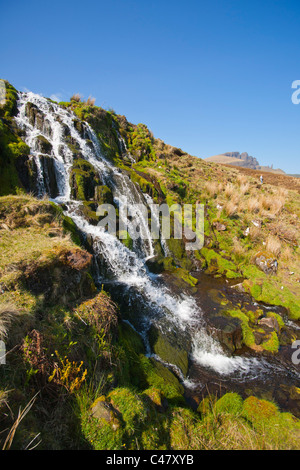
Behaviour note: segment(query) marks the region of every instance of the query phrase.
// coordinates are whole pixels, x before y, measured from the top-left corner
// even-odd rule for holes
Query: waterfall
[[[230,374],[234,373],[238,376],[252,373],[257,375],[259,369],[263,374],[266,366],[263,360],[227,356],[218,342],[207,334],[202,313],[194,298],[184,293],[174,294],[160,281],[160,277],[149,272],[145,261],[155,253],[150,231],[141,211],[137,209],[135,215],[140,224],[143,235],[142,240],[134,241],[132,251],[128,248],[116,237],[106,232],[99,226],[91,225],[80,210],[80,202],[71,198],[70,173],[75,158],[64,137],[68,135],[77,146],[83,159],[92,164],[99,174],[102,181],[112,189],[114,200],[119,207],[123,204],[140,204],[150,208],[153,202],[149,195],[144,195],[130,179],[103,156],[97,137],[88,123],[83,123],[83,133],[79,133],[74,122],[76,118],[74,114],[41,96],[31,93],[19,93],[18,112],[16,119],[17,125],[25,131],[25,141],[31,149],[31,157],[37,164],[37,193],[39,197],[45,195],[50,184],[45,165],[45,158],[53,159],[54,169],[58,194],[52,198],[56,203],[64,203],[65,213],[71,217],[80,230],[92,239],[95,256],[105,262],[106,270],[99,281],[110,283],[126,292],[131,303],[140,309],[135,316],[139,331],[143,336],[147,345],[147,330],[152,323],[163,329],[188,335],[193,349],[190,358],[205,367],[211,368],[220,374]],[[41,138],[47,139],[49,146],[49,153],[43,153],[39,144]],[[161,242],[165,255],[170,255],[166,243],[162,238]],[[121,139],[121,146],[124,152],[127,151],[125,141]]]

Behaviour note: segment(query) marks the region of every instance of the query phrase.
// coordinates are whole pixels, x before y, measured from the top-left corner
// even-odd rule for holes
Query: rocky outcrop
[[[260,251],[255,255],[254,259],[256,266],[260,269],[266,274],[276,274],[278,267],[278,263],[276,257],[271,253],[263,251]]]

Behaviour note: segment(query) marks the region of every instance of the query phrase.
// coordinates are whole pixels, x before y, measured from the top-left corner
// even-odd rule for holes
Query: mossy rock
[[[3,81],[5,85],[5,101],[3,105],[0,105],[0,118],[10,119],[17,114],[17,106],[18,92],[8,81],[4,80]]]
[[[100,427],[103,422],[109,423],[113,430],[116,431],[121,425],[116,413],[110,403],[105,400],[105,396],[102,396],[95,400],[91,407],[91,414],[92,418],[94,418],[98,420]]]
[[[188,352],[177,344],[176,345],[175,338],[173,342],[165,335],[160,331],[160,329],[152,325],[149,331],[149,342],[154,353],[158,355],[161,359],[167,363],[174,364],[179,367],[182,372],[184,376],[187,376],[189,363],[188,356]]]
[[[233,352],[239,349],[241,349],[244,341],[244,333],[242,327],[242,320],[236,316],[232,318],[221,315],[210,317],[210,323],[213,327],[216,332],[219,341],[229,349],[229,351]]]
[[[101,185],[100,177],[97,170],[88,162],[82,159],[74,160],[74,164],[70,173],[70,177],[71,193],[73,198],[79,200],[87,201],[95,197],[95,188]]]
[[[176,400],[179,402],[184,403],[184,399],[183,396],[184,392],[184,388],[175,375],[166,367],[161,363],[157,361],[152,357],[150,360],[155,373],[159,377],[163,380],[162,384],[162,391],[165,393],[170,394],[170,398],[174,398],[174,390],[175,392]],[[167,392],[166,385],[167,383],[171,387],[172,391]]]
[[[278,415],[278,409],[275,404],[263,399],[259,399],[253,396],[249,396],[243,403],[242,415],[250,421],[252,422],[255,427],[262,427],[273,417]]]
[[[271,253],[264,251],[260,251],[255,255],[254,259],[256,266],[266,274],[275,274],[277,271],[277,265],[278,265],[276,257]]]
[[[99,217],[97,215],[97,204],[94,203],[96,202],[90,201],[92,202],[83,201],[83,203],[80,207],[85,217],[86,217],[90,224],[95,225],[97,225],[99,221]]]
[[[242,311],[238,309],[234,309],[232,310],[226,310],[224,313],[234,318],[238,318],[241,322],[242,331],[244,344],[250,348],[255,349],[255,338],[253,330],[249,324],[249,319],[247,315]]]
[[[222,413],[228,413],[232,415],[239,415],[242,413],[243,409],[243,400],[242,398],[239,394],[231,392],[224,395],[215,403],[214,407],[215,413],[219,414]]]
[[[206,272],[209,274],[220,274],[232,279],[240,277],[240,275],[237,271],[237,266],[232,262],[223,257],[218,253],[211,249],[203,247],[200,252],[205,259],[207,266]]]
[[[105,185],[100,185],[102,186],[96,186],[95,189],[94,197],[95,201],[97,201],[98,204],[113,204],[113,195],[111,189]]]
[[[52,151],[52,145],[44,136],[40,135],[36,137],[36,149],[43,154],[47,154],[50,155]]]
[[[63,216],[62,223],[63,227],[65,231],[71,234],[71,237],[72,241],[78,245],[81,245],[81,240],[80,233],[76,225],[72,219],[72,218],[67,216]]]

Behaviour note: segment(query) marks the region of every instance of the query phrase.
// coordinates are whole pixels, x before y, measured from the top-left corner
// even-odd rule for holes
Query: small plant
[[[70,99],[70,101],[74,101],[78,103],[81,102],[82,96],[78,93],[73,95],[72,95]]]
[[[237,192],[237,188],[231,183],[227,183],[227,185],[225,187],[224,193],[227,198],[229,199],[233,197]]]
[[[58,352],[56,350],[55,352],[60,362],[61,363],[55,365],[54,369],[48,380],[49,382],[53,382],[66,388],[69,393],[73,393],[74,391],[79,390],[82,384],[85,380],[87,375],[87,368],[82,372],[83,360],[79,363],[74,361],[71,362],[67,357],[61,358]]]
[[[89,97],[86,102],[87,105],[90,106],[94,106],[95,104],[96,99],[93,97],[89,96]]]

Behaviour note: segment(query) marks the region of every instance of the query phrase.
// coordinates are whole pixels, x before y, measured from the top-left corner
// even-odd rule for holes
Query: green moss
[[[140,187],[143,193],[149,194],[154,200],[157,196],[157,191],[153,183],[152,183],[138,174],[134,171],[130,171],[131,180],[135,183],[137,183]]]
[[[69,217],[64,215],[62,221],[63,219],[62,225],[65,230],[71,234],[71,238],[73,242],[80,246],[81,245],[81,241],[79,233],[76,225],[73,220]]]
[[[178,366],[181,370],[184,376],[186,376],[188,371],[188,354],[186,350],[181,347],[177,344],[172,343],[158,328],[152,327],[149,332],[149,341],[154,353],[158,355],[161,359],[167,363],[172,363]]]
[[[233,262],[228,260],[224,258],[213,250],[205,247],[201,248],[201,255],[204,257],[207,264],[207,273],[212,274],[220,274],[225,275],[230,278],[237,278],[241,275],[237,272],[237,267]]]
[[[107,185],[104,185],[100,186],[96,186],[95,189],[95,200],[100,204],[113,204],[113,195],[111,189],[106,186]]]
[[[242,415],[254,424],[255,427],[261,427],[265,426],[270,419],[275,416],[278,416],[278,409],[275,404],[263,399],[259,399],[253,396],[249,396],[244,402],[242,411]]]
[[[121,413],[125,428],[128,434],[131,435],[138,432],[147,416],[147,412],[144,404],[139,395],[127,387],[116,388],[109,393],[107,397],[112,404],[114,408],[118,410]]]
[[[277,353],[279,349],[280,344],[279,341],[277,334],[275,331],[272,331],[269,339],[261,344],[261,345],[265,351],[268,351],[272,353]]]
[[[129,234],[126,230],[120,230],[119,233],[119,237],[121,242],[130,250],[134,249],[133,248],[133,241]]]
[[[17,91],[10,83],[5,80],[4,80],[6,92],[5,101],[4,105],[0,106],[0,118],[2,118],[9,119],[16,114],[17,110],[17,100],[18,96]]]
[[[227,310],[226,313],[232,317],[241,319],[242,324],[241,322],[242,327],[243,339],[245,345],[251,348],[255,344],[255,340],[252,328],[249,325],[249,319],[247,315],[243,312],[241,310],[237,309],[238,310]]]
[[[161,391],[165,397],[171,400],[175,403],[184,403],[183,395],[184,389],[172,372],[158,362],[145,356],[145,349],[141,337],[126,323],[122,323],[119,327],[118,347],[119,348],[119,358],[121,365],[118,374],[120,383],[127,386],[130,384],[142,390],[153,387]]]
[[[177,267],[173,268],[171,272],[173,276],[174,276],[179,280],[181,280],[188,284],[192,287],[196,286],[198,283],[198,279],[194,278],[186,269],[180,268],[175,268]]]
[[[239,394],[230,392],[232,393],[227,393],[220,398],[216,403],[214,407],[215,412],[218,413],[228,413],[234,415],[240,415],[243,409],[243,401],[240,395]]]
[[[70,173],[70,177],[71,193],[74,198],[78,200],[88,201],[95,196],[95,188],[101,184],[98,173],[90,163],[82,159],[78,159],[74,161],[72,169]]]
[[[156,160],[156,155],[155,151],[153,147],[153,138],[150,133],[147,127],[143,124],[139,124],[133,128],[134,130],[128,133],[128,148],[130,153],[134,156],[137,161],[144,159],[151,161],[152,160]]]
[[[286,307],[289,313],[289,317],[294,320],[300,319],[300,308],[297,296],[290,291],[287,287],[281,285],[277,278],[273,275],[272,279],[260,271],[255,267],[251,266],[243,269],[244,274],[248,277],[243,283],[245,290],[248,292],[258,301],[264,302],[268,304],[282,306]]]
[[[22,159],[26,160],[28,158],[29,148],[20,138],[12,126],[8,124],[10,122],[0,119],[0,164],[1,168],[0,177],[0,196],[8,194],[17,194],[18,189],[24,189],[19,177],[17,169],[17,162]],[[9,111],[5,111],[6,114]]]

